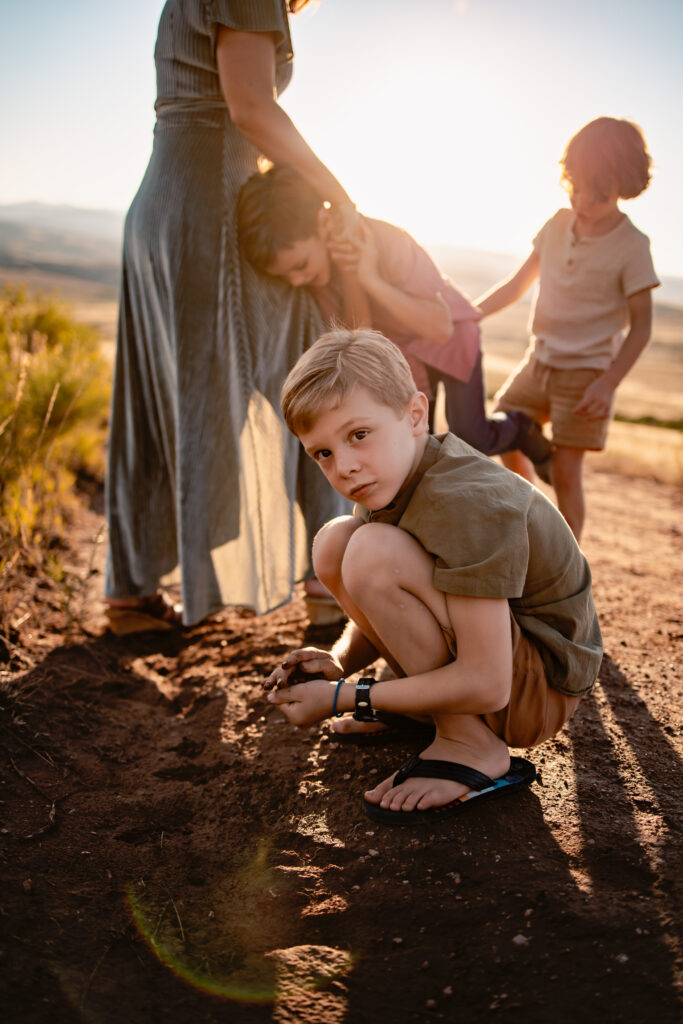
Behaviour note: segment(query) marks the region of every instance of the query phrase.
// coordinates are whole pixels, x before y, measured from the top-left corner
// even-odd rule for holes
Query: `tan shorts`
[[[603,373],[596,369],[557,369],[540,362],[531,352],[495,395],[496,411],[520,411],[541,423],[550,420],[552,427],[552,439],[555,444],[591,450],[602,450],[605,446],[610,422],[613,415],[613,405],[607,418],[591,421],[573,414],[573,410],[579,402],[588,386]]]
[[[511,624],[513,655],[513,676],[510,700],[507,706],[499,711],[481,716],[494,733],[505,741],[508,746],[519,748],[533,747],[556,735],[573,714],[581,700],[581,696],[570,696],[552,688],[547,681],[545,666],[538,650],[522,631],[511,613]],[[441,627],[451,655],[457,656],[453,630]]]

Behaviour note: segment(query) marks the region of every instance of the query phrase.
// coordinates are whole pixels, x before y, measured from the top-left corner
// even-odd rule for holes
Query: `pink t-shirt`
[[[451,312],[454,330],[446,343],[441,344],[416,335],[369,296],[372,326],[399,346],[409,363],[419,389],[431,395],[425,364],[447,375],[462,381],[469,380],[479,352],[479,334],[478,321],[482,316],[440,271],[426,252],[406,231],[386,222],[364,217],[364,222],[371,231],[377,248],[379,273],[384,281],[401,291],[420,298],[435,298],[439,292]],[[329,285],[310,289],[327,320],[339,319],[343,313],[341,282],[333,264]]]

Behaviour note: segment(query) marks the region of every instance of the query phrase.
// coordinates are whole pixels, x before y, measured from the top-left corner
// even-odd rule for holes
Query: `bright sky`
[[[570,4],[554,0],[326,0],[292,19],[296,76],[282,102],[308,141],[339,178],[363,212],[403,225],[425,244],[440,243],[526,255],[535,231],[566,200],[559,186],[558,160],[569,137],[587,121],[604,114],[633,119],[643,126],[657,169],[648,193],[623,207],[650,237],[659,273],[683,275],[683,133],[682,0],[575,0]],[[151,146],[154,93],[153,49],[162,0],[31,0],[0,0],[0,204],[28,200],[125,210],[142,176]]]

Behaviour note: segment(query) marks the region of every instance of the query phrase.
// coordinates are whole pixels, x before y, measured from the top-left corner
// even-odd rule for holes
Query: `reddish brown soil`
[[[262,619],[234,610],[187,633],[118,639],[102,634],[100,515],[85,511],[70,533],[70,602],[43,581],[29,578],[15,605],[18,627],[0,653],[4,658],[0,690],[0,816],[1,820],[0,965],[3,1017],[7,1023],[296,1022],[323,1024],[387,1021],[672,1022],[680,1020],[680,935],[680,652],[683,629],[681,492],[645,481],[594,473],[588,476],[589,518],[586,543],[607,650],[598,684],[562,734],[531,753],[540,777],[529,791],[476,809],[431,831],[383,828],[368,822],[360,807],[360,792],[403,760],[409,748],[348,749],[331,743],[325,729],[298,733],[265,704],[259,682],[274,663],[304,640],[331,642],[335,634],[306,632],[301,600]]]

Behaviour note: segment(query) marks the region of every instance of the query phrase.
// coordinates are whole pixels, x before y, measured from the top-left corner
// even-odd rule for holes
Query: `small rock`
[[[23,881],[22,886],[23,890],[27,893],[31,892],[33,888],[33,884],[32,879],[28,878]]]
[[[522,946],[529,944],[530,938],[520,933],[513,937],[512,942],[517,945]]]
[[[394,944],[399,945],[403,943],[403,938],[399,937],[393,937],[392,941],[393,941]]]

